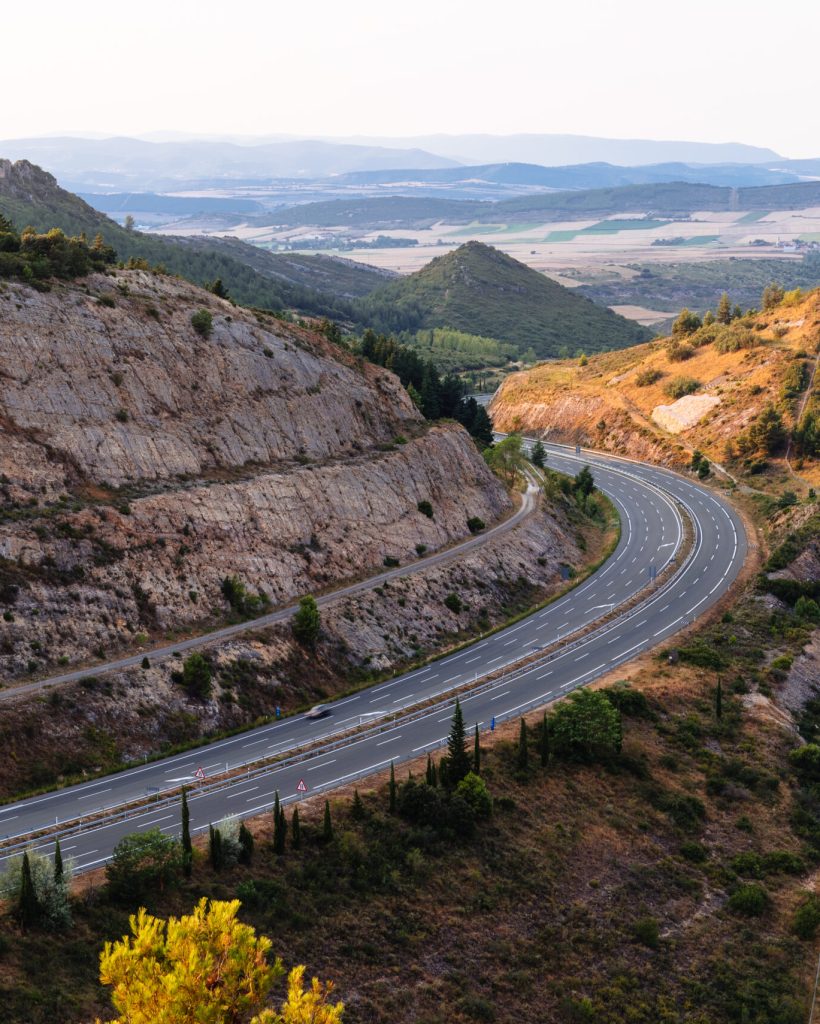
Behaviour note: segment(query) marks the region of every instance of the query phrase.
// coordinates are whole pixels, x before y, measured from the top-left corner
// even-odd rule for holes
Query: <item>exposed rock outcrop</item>
[[[510,500],[463,429],[453,424],[429,429],[395,376],[329,343],[323,336],[238,307],[176,279],[135,269],[41,292],[19,284],[0,285],[0,607],[0,679],[128,645],[139,632],[159,634],[225,615],[220,582],[232,574],[276,603],[379,569],[388,555],[407,563],[422,545],[431,551],[467,535],[471,515],[491,522],[510,509]],[[204,307],[212,314],[212,333],[204,337],[193,330],[191,315]],[[419,502],[431,502],[433,518],[418,511]]]

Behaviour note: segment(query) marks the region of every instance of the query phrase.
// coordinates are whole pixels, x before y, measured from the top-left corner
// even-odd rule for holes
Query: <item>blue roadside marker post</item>
[[[276,719],[280,719],[281,717],[281,707],[277,705],[275,708],[275,715]]]
[[[490,725],[491,731],[495,730],[496,721],[494,715],[491,719],[491,721]]]

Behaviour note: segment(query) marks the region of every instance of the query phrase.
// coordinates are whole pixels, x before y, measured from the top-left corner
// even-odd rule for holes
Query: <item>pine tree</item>
[[[480,774],[481,762],[481,753],[478,722],[475,726],[474,747],[473,770],[476,774]]]
[[[526,721],[522,718],[520,724],[520,728],[518,749],[516,766],[518,771],[525,772],[529,769],[529,762]]]
[[[390,769],[389,792],[389,811],[391,814],[396,812],[397,793],[394,769],[394,765],[391,761]]]
[[[543,468],[547,455],[545,447],[541,441],[537,440],[533,446],[531,452],[531,461],[537,468]]]
[[[724,292],[721,297],[718,306],[716,314],[716,320],[720,323],[725,325],[731,322],[732,318],[732,309],[728,294]]]
[[[311,594],[300,599],[298,610],[292,620],[292,631],[295,638],[300,644],[309,648],[314,648],[318,640],[321,629],[321,618],[316,600]]]
[[[718,675],[715,693],[715,714],[718,721],[722,720],[722,685],[720,677]]]
[[[294,807],[291,825],[291,845],[293,849],[301,849],[301,833],[298,807]]]
[[[351,811],[351,817],[357,821],[362,821],[366,816],[366,812],[357,789],[354,789],[354,794]]]
[[[539,741],[539,749],[541,761],[541,765],[544,767],[548,766],[550,757],[549,730],[546,710],[543,717],[541,733]]]
[[[183,857],[182,865],[184,874],[186,878],[191,878],[193,859],[192,843],[190,831],[190,816],[187,798],[187,789],[183,786],[182,790],[181,813],[181,841]]]
[[[323,838],[325,842],[330,842],[333,838],[333,827],[331,817],[330,805],[328,800],[326,800],[324,809],[323,830]]]
[[[64,868],[59,837],[55,840],[54,863],[54,870],[53,875],[55,886],[58,887],[62,886],[64,882]]]
[[[450,734],[448,738],[448,754],[447,779],[449,787],[455,787],[471,770],[470,759],[466,750],[466,736],[463,716],[460,701],[456,699]]]
[[[40,905],[34,887],[28,853],[24,851],[21,867],[21,881],[18,906],[18,915],[20,922],[23,927],[36,923],[40,915]]]
[[[250,864],[252,860],[254,847],[254,839],[253,835],[246,825],[242,822],[239,829],[238,840],[240,845],[239,862],[246,865]]]

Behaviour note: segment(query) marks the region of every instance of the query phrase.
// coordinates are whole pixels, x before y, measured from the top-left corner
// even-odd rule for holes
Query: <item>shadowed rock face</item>
[[[421,543],[432,551],[468,534],[466,520],[474,514],[491,523],[509,508],[509,499],[461,427],[449,425],[428,429],[396,377],[332,346],[321,336],[242,310],[180,281],[138,270],[98,276],[44,293],[19,284],[5,284],[0,297],[0,609],[13,609],[13,623],[0,622],[0,675],[13,675],[66,658],[71,662],[100,646],[109,653],[141,631],[171,630],[224,612],[220,582],[232,574],[276,603],[380,568],[387,555],[409,562]],[[204,339],[191,328],[191,314],[206,306],[213,316],[212,334]],[[433,503],[434,519],[417,511],[421,500]]]

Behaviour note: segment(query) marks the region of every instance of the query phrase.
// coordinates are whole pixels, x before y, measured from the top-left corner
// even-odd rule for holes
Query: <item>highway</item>
[[[548,466],[573,474],[588,463],[600,488],[616,504],[623,526],[616,552],[589,579],[557,601],[516,624],[429,665],[335,702],[326,718],[291,717],[168,759],[0,808],[0,837],[24,836],[95,811],[175,790],[184,782],[194,785],[189,797],[193,832],[229,816],[248,817],[271,808],[276,790],[286,804],[302,797],[296,786],[303,780],[309,797],[439,747],[446,739],[452,712],[446,695],[455,689],[477,688],[461,697],[468,729],[478,722],[480,730],[561,697],[657,645],[710,608],[730,588],[745,560],[747,542],[740,518],[728,503],[709,489],[669,471],[607,455],[548,445]],[[137,812],[127,820],[87,826],[64,837],[63,849],[80,871],[103,864],[123,835],[155,826],[172,835],[179,832],[178,799]],[[680,547],[684,530],[678,504],[685,505],[696,527],[692,550],[660,589],[636,599],[653,574],[662,575]],[[556,654],[516,671],[514,663],[597,621],[623,604],[630,608],[588,635],[560,647]],[[253,768],[253,763],[321,739],[330,744],[284,765]],[[380,718],[434,699],[439,698],[430,708],[378,726]],[[210,776],[245,765],[244,773],[217,788],[207,789]],[[375,725],[360,736],[333,743],[333,737],[369,721]],[[207,778],[200,792],[193,776],[200,767]],[[45,838],[39,846],[48,853],[54,844]]]

